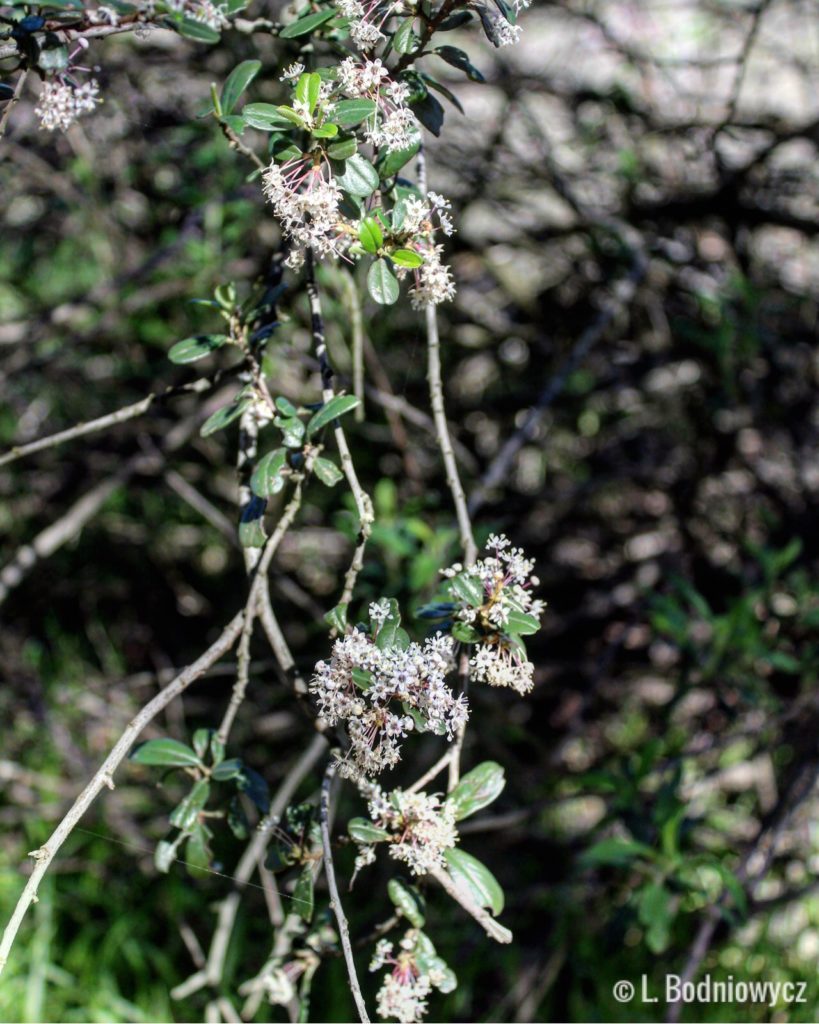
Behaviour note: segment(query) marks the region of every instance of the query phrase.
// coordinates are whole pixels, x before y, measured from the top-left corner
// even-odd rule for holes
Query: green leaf
[[[659,955],[667,948],[670,937],[669,931],[674,916],[671,906],[671,894],[661,883],[651,883],[641,890],[638,897],[638,916],[641,924],[646,925],[646,943],[651,952]]]
[[[188,872],[192,877],[197,878],[205,877],[209,872],[211,861],[211,855],[208,845],[208,839],[209,833],[202,824],[198,823],[189,837],[185,847],[185,861]]]
[[[262,813],[266,814],[269,808],[270,800],[268,787],[264,778],[252,768],[245,766],[241,774],[237,779],[237,785],[240,791],[245,793],[248,797]]]
[[[453,623],[451,630],[452,635],[454,639],[462,643],[476,643],[481,639],[481,635],[471,625],[459,620]]]
[[[580,858],[580,865],[586,868],[606,865],[615,866],[623,866],[638,858],[653,858],[654,852],[651,848],[640,842],[613,837],[600,840],[584,852]]]
[[[195,731],[192,740],[194,749],[200,760],[204,758],[209,747],[212,730],[205,728],[200,728]]]
[[[376,105],[374,101],[366,99],[349,99],[338,102],[335,106],[332,113],[333,121],[342,127],[352,127],[359,124],[376,112]]]
[[[287,120],[298,127],[303,128],[305,123],[302,116],[292,108],[286,105],[280,105],[277,109],[280,114]]]
[[[293,22],[280,31],[279,36],[281,38],[289,39],[296,38],[309,33],[335,16],[337,12],[334,8],[333,10],[327,10],[308,15]]]
[[[385,259],[378,259],[371,266],[367,276],[368,291],[372,298],[381,305],[390,305],[396,302],[399,296],[400,290],[399,284],[388,263]]]
[[[502,791],[505,785],[504,769],[500,764],[490,761],[482,763],[462,777],[458,784],[447,797],[445,803],[453,808],[456,822],[466,818],[492,803]]]
[[[408,17],[400,23],[393,36],[392,40],[394,49],[400,54],[410,54],[416,49],[417,38],[413,31],[414,17]]]
[[[257,75],[261,68],[261,62],[257,60],[246,60],[235,67],[226,80],[221,92],[220,100],[223,114],[230,114],[234,108],[241,95]]]
[[[483,83],[485,79],[482,73],[470,62],[468,54],[461,49],[448,45],[444,45],[436,48],[433,52],[450,65],[462,71],[473,81]]]
[[[224,759],[225,749],[225,742],[219,738],[214,730],[208,730],[211,734],[210,746],[213,764],[217,765]]]
[[[252,492],[259,497],[264,498],[278,493],[285,486],[285,478],[280,474],[287,461],[287,454],[284,448],[279,448],[265,454],[259,461],[251,477],[250,484]]]
[[[284,418],[276,417],[274,423],[282,432],[284,444],[289,448],[297,449],[303,446],[305,431],[305,425],[297,415]]]
[[[343,477],[342,471],[329,459],[318,457],[313,464],[313,470],[318,479],[326,486],[331,487],[335,486]]]
[[[439,101],[432,96],[428,94],[411,105],[411,109],[422,125],[437,137],[440,136],[444,120],[445,112]]]
[[[37,63],[42,70],[50,73],[54,73],[63,71],[69,66],[69,54],[67,46],[57,46],[44,49],[40,52]]]
[[[346,136],[327,146],[326,151],[329,157],[334,160],[344,161],[357,153],[358,142],[354,136]]]
[[[214,335],[201,335],[187,338],[174,344],[168,354],[169,360],[176,364],[183,365],[201,360],[226,343],[229,339],[224,335],[212,334]]]
[[[167,874],[171,866],[177,857],[177,843],[165,840],[161,840],[157,845],[154,857],[154,863],[158,872]]]
[[[212,414],[204,423],[200,429],[200,436],[206,437],[222,429],[241,416],[250,404],[250,398],[240,394],[228,405],[223,407]]]
[[[223,761],[212,770],[211,778],[216,781],[228,781],[240,775],[243,769],[243,761],[239,758],[232,758]]]
[[[314,883],[312,866],[308,863],[302,869],[293,892],[293,898],[294,908],[304,921],[308,922],[312,919],[314,908]]]
[[[245,105],[242,111],[242,117],[247,125],[264,130],[288,129],[292,128],[292,122],[281,114],[277,106],[269,103],[253,103]]]
[[[305,72],[300,75],[295,88],[295,99],[301,104],[307,107],[312,114],[309,102],[310,85],[311,73]]]
[[[246,814],[238,797],[234,795],[229,802],[227,816],[227,823],[233,835],[240,840],[248,838],[250,830],[250,825]]]
[[[220,41],[221,37],[219,32],[205,24],[184,15],[181,19],[175,19],[174,26],[180,35],[199,42],[211,43],[216,43]]]
[[[482,606],[486,598],[485,592],[482,583],[470,573],[460,573],[450,580],[452,594],[472,607],[478,607]]]
[[[368,197],[378,188],[380,179],[378,174],[374,167],[365,159],[361,155],[356,153],[344,161],[344,168],[341,174],[336,175],[336,180],[339,186],[350,195],[360,197]]]
[[[210,791],[210,782],[206,779],[200,779],[193,787],[189,794],[179,803],[170,816],[170,824],[184,832],[188,832],[192,830],[207,802]]]
[[[373,217],[367,217],[361,224],[359,230],[359,240],[366,251],[372,254],[376,253],[383,244],[383,234],[377,220]]]
[[[331,138],[337,135],[339,130],[337,124],[329,123],[320,127],[312,129],[311,134],[314,138]]]
[[[423,257],[413,250],[405,248],[399,248],[390,253],[390,257],[395,265],[411,269],[415,269],[423,265],[424,261]]]
[[[243,548],[256,548],[263,547],[267,536],[264,524],[264,517],[267,503],[266,499],[253,495],[244,507],[240,520],[238,531],[239,542]]]
[[[449,848],[443,854],[451,877],[456,885],[466,890],[480,907],[489,908],[495,916],[502,912],[504,905],[504,894],[499,884],[487,867],[474,857],[462,850],[455,848]]]
[[[336,606],[324,615],[324,621],[332,628],[343,634],[346,631],[348,603],[345,602]]]
[[[129,759],[139,764],[172,767],[187,767],[200,766],[201,762],[194,750],[179,741],[169,738],[164,738],[146,741],[133,750]]]
[[[349,820],[347,828],[350,835],[356,842],[364,844],[371,844],[386,841],[389,837],[389,833],[385,830],[374,825],[369,820],[357,817]]]
[[[504,626],[504,632],[514,635],[530,635],[538,632],[540,628],[540,622],[535,616],[514,610],[509,610],[507,622]]]
[[[394,878],[388,882],[388,896],[401,915],[406,918],[413,927],[422,928],[425,922],[423,901],[418,893],[408,887],[400,879]]]
[[[275,406],[285,417],[294,417],[298,415],[298,408],[289,400],[285,396],[280,396],[275,399]]]
[[[350,671],[351,676],[354,683],[360,690],[367,690],[372,685],[373,679],[372,672],[358,667],[353,667]]]
[[[349,395],[337,395],[332,398],[316,412],[307,424],[307,438],[311,437],[317,432],[332,421],[349,412],[361,403],[357,397]]]
[[[389,178],[396,174],[416,155],[420,148],[420,138],[403,149],[387,152],[378,162],[378,168],[383,178]]]
[[[220,123],[225,125],[238,135],[241,136],[246,128],[246,124],[243,118],[239,115],[226,115],[221,118]]]

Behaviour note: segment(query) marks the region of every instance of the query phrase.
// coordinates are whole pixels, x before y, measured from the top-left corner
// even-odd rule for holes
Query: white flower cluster
[[[370,966],[370,971],[376,971],[387,965],[393,966],[392,972],[385,975],[377,997],[377,1012],[382,1019],[393,1019],[406,1024],[420,1024],[427,1011],[427,997],[434,988],[451,989],[445,983],[447,966],[437,957],[423,969],[421,959],[417,954],[419,943],[419,933],[414,929],[409,929],[401,940],[397,954],[391,941],[383,938],[377,942]]]
[[[51,131],[58,129],[65,131],[81,116],[94,110],[97,105],[103,101],[99,96],[99,84],[94,78],[79,87],[59,80],[46,82],[41,91],[35,112],[40,121],[40,128]]]
[[[345,94],[350,97],[370,99],[376,103],[376,110],[365,126],[365,139],[376,148],[383,148],[390,152],[407,148],[419,138],[419,126],[414,114],[406,104],[410,91],[406,83],[390,81],[388,70],[379,59],[358,61],[353,57],[347,57],[338,67],[338,81]]]
[[[350,777],[375,774],[396,764],[400,758],[400,740],[416,726],[410,711],[418,713],[424,728],[452,737],[467,719],[468,711],[464,696],[455,697],[444,680],[453,663],[451,638],[439,634],[422,645],[411,643],[404,649],[397,645],[382,649],[364,632],[354,632],[335,641],[330,660],[318,662],[310,687],[319,707],[321,716],[331,725],[346,721],[351,744],[349,759],[342,762],[341,773]]]
[[[512,613],[521,613],[539,620],[545,608],[545,603],[532,597],[531,589],[539,585],[539,579],[533,575],[534,562],[526,558],[522,549],[512,547],[505,536],[490,535],[486,546],[488,555],[467,568],[457,563],[442,573],[449,578],[462,577],[476,585],[482,597],[482,603],[477,605],[461,600],[457,618],[476,629],[480,636],[480,642],[470,660],[473,679],[490,685],[511,688],[523,695],[531,690],[533,683],[533,666],[521,653],[516,643],[505,634]]]
[[[310,159],[299,157],[279,166],[274,160],[263,174],[263,190],[265,196],[272,204],[286,236],[297,244],[286,261],[290,267],[299,267],[303,262],[306,248],[311,247],[321,256],[340,252],[340,244],[343,240],[343,219],[339,211],[340,188],[332,176],[324,177],[321,165],[317,165]]]
[[[409,292],[412,307],[419,310],[429,305],[434,305],[453,299],[456,289],[449,267],[440,260],[444,248],[435,242],[435,232],[439,230],[448,237],[454,233],[454,227],[450,213],[451,203],[441,195],[429,191],[426,200],[410,197],[405,200],[405,212],[400,231],[412,236],[413,247],[424,259],[423,265],[413,272],[414,282]],[[405,277],[408,272],[405,268],[396,268],[399,278]]]
[[[392,834],[389,850],[392,857],[407,864],[413,875],[423,875],[435,868],[444,867],[444,851],[455,846],[458,840],[454,809],[435,795],[407,792],[397,789],[386,795],[377,784],[363,783],[360,788],[367,797],[370,817],[376,825]],[[355,862],[357,870],[374,860],[374,848],[364,846]]]
[[[175,13],[186,14],[194,20],[219,32],[230,24],[227,14],[227,5],[216,3],[211,0],[165,0],[168,9]]]
[[[336,0],[336,5],[342,14],[350,20],[349,29],[352,40],[362,51],[370,51],[385,37],[381,29],[391,14],[402,6],[401,0],[397,2],[382,3],[382,0]]]

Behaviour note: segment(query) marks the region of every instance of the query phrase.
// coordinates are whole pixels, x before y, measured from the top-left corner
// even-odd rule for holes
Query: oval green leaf
[[[175,364],[182,365],[195,362],[204,358],[223,345],[228,341],[227,336],[215,334],[195,336],[187,338],[173,345],[168,354],[169,360]]]
[[[366,819],[358,817],[351,819],[348,823],[348,831],[351,837],[357,842],[363,844],[371,844],[386,841],[389,837],[389,833],[385,830],[374,825]]]
[[[328,21],[336,15],[337,11],[333,10],[327,10],[308,15],[293,22],[286,26],[279,34],[280,38],[290,39],[305,35],[311,32],[316,28]]]
[[[340,187],[350,195],[364,198],[372,194],[379,186],[379,175],[373,166],[359,154],[355,154],[345,161],[343,172],[335,177]]]
[[[493,802],[502,791],[505,785],[504,769],[500,764],[490,761],[482,763],[462,777],[458,784],[447,797],[446,804],[454,810],[455,818],[458,822],[475,813]]]
[[[254,494],[261,498],[265,498],[279,492],[284,486],[285,480],[281,473],[282,468],[286,465],[287,455],[285,449],[279,448],[265,454],[259,461],[251,477],[250,486]]]
[[[388,263],[385,259],[378,259],[371,266],[367,276],[368,291],[372,298],[381,305],[392,305],[398,300],[400,290],[398,280],[392,272]]]
[[[220,100],[223,114],[227,115],[231,113],[241,95],[257,75],[261,68],[261,62],[257,60],[246,60],[235,67],[226,80],[221,92]]]
[[[342,471],[329,459],[319,457],[314,460],[313,469],[316,476],[325,486],[332,487],[336,485],[343,477]]]
[[[361,403],[357,397],[349,395],[338,395],[331,399],[317,411],[307,424],[307,436],[311,437],[317,432],[333,420],[349,412]]]
[[[201,765],[200,760],[194,750],[179,741],[169,738],[162,738],[144,742],[135,748],[132,752],[129,759],[139,764],[170,767],[192,767]]]
[[[376,102],[366,99],[350,99],[341,101],[335,105],[332,115],[334,122],[343,127],[352,127],[359,124],[376,111]]]
[[[487,867],[474,857],[462,850],[455,848],[449,848],[443,854],[451,877],[457,886],[466,890],[480,907],[489,908],[496,917],[502,912],[504,905],[504,894],[499,884]]]

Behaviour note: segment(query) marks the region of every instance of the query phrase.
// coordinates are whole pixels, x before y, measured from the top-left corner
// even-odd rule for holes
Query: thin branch
[[[119,424],[145,414],[155,402],[162,401],[183,393],[195,393],[200,394],[210,389],[216,381],[203,379],[191,384],[167,389],[164,393],[152,393],[139,401],[116,411],[26,444],[15,446],[0,456],[0,467],[37,452],[58,446],[69,441]]]
[[[244,616],[240,611],[224,629],[216,641],[193,663],[181,672],[174,681],[161,691],[137,713],[125,729],[108,756],[44,845],[29,854],[35,860],[35,867],[17,903],[0,942],[0,974],[6,964],[17,933],[29,907],[36,900],[39,885],[60,848],[103,788],[113,788],[113,774],[128,754],[137,738],[152,720],[231,648],[241,632]]]
[[[0,140],[4,137],[9,118],[12,110],[19,100],[25,82],[28,74],[28,70],[24,68],[21,72],[16,83],[12,97],[8,100],[0,120]]]
[[[351,599],[358,575],[363,565],[364,553],[374,519],[371,499],[359,482],[341,421],[335,421],[334,434],[340,457],[341,465],[354,499],[359,519],[359,532],[351,565],[347,571],[340,603],[348,603]],[[321,376],[323,401],[328,403],[335,395],[333,380],[334,373],[328,357],[320,297],[316,281],[313,250],[308,248],[306,262],[306,284],[310,305],[312,337]]]
[[[263,591],[267,586],[267,575],[274,555],[281,541],[294,520],[301,505],[303,476],[297,481],[293,495],[284,510],[273,532],[266,543],[261,557],[254,571],[245,610],[245,617],[240,644],[240,667],[230,700],[217,733],[222,742],[226,742],[236,715],[244,699],[249,679],[249,645],[253,626]],[[309,457],[305,464],[305,475],[311,471],[311,461]]]
[[[234,888],[220,903],[217,913],[217,923],[204,967],[171,991],[173,999],[184,999],[208,986],[217,986],[221,981],[227,954],[242,894],[256,868],[261,864],[272,833],[301,784],[328,748],[327,739],[317,734],[306,749],[286,774],[272,801],[268,812],[260,822],[239,861],[233,876]]]
[[[427,376],[437,442],[444,462],[447,484],[454,504],[465,565],[471,565],[477,560],[477,549],[474,538],[470,514],[455,458],[447,420],[444,400],[440,351],[440,338],[435,304],[428,304],[425,308],[425,318],[427,341]],[[466,722],[459,726],[449,757],[448,787],[450,791],[458,784],[460,773],[460,757],[464,741]],[[423,146],[419,150],[417,160],[419,186],[423,195],[427,195],[427,173],[425,152]],[[469,660],[467,651],[462,650],[459,660],[459,670],[462,692],[467,693],[469,678]]]
[[[449,764],[453,754],[453,748],[450,747],[421,777],[405,791],[409,793],[413,793],[421,790],[445,768]]]
[[[336,880],[329,829],[329,812],[330,792],[338,767],[338,760],[331,756],[322,785],[320,807],[320,819],[325,871],[330,895],[330,907],[335,913],[350,986],[362,1024],[369,1024],[369,1018],[358,980],[349,934],[348,922],[344,913]]]
[[[108,499],[135,471],[143,457],[139,456],[130,460],[119,470],[95,485],[78,499],[62,516],[39,533],[31,542],[20,547],[13,557],[0,571],[0,605],[5,601],[11,591],[21,584],[38,563],[49,557],[72,538],[78,535],[97,514]]]

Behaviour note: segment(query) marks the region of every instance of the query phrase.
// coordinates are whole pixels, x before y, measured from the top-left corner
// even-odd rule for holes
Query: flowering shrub
[[[213,358],[235,388],[229,401],[202,419],[199,433],[206,439],[238,423],[239,537],[248,574],[247,601],[216,642],[135,718],[49,844],[35,854],[37,865],[0,948],[1,969],[22,916],[59,845],[129,750],[136,765],[161,767],[185,780],[188,792],[168,816],[172,832],[156,847],[156,869],[167,872],[182,853],[192,873],[215,871],[213,849],[221,822],[249,846],[234,875],[243,886],[255,868],[273,873],[293,909],[276,919],[271,953],[239,990],[250,1018],[263,997],[305,1019],[312,977],[326,957],[342,953],[359,1016],[368,1019],[336,878],[331,821],[339,800],[335,776],[350,780],[366,802],[368,816],[350,819],[346,828],[356,849],[355,875],[372,863],[381,847],[414,878],[411,886],[394,877],[386,892],[396,911],[384,931],[409,925],[397,942],[381,936],[376,943],[372,969],[389,967],[375,1001],[381,1018],[420,1021],[432,989],[450,993],[458,983],[424,931],[424,896],[417,886],[433,879],[496,941],[509,942],[512,934],[495,920],[503,908],[503,892],[488,868],[459,845],[458,821],[489,806],[505,785],[502,766],[486,761],[462,777],[460,761],[472,682],[530,692],[534,675],[522,637],[537,631],[543,608],[531,562],[504,537],[491,536],[479,560],[446,422],[435,306],[454,298],[455,282],[445,259],[445,240],[455,229],[450,201],[426,187],[424,131],[441,134],[445,111],[433,92],[454,99],[422,62],[433,55],[478,81],[482,77],[463,50],[438,41],[441,34],[477,23],[496,47],[517,41],[523,2],[446,0],[421,6],[404,0],[317,0],[284,23],[264,23],[281,42],[281,66],[265,69],[259,59],[242,61],[211,96],[211,114],[236,156],[248,161],[262,212],[276,218],[282,234],[275,275],[258,294],[227,282],[203,303],[223,320],[223,332],[182,339],[169,348],[170,361],[185,367]],[[351,411],[362,412],[362,395],[337,392],[327,350],[317,264],[328,260],[359,274],[377,307],[398,302],[402,285],[412,308],[425,313],[431,408],[461,535],[462,560],[443,572],[447,595],[405,626],[394,598],[370,601],[365,623],[348,622],[373,522],[372,502],[359,481],[344,426]],[[9,94],[4,123],[30,70],[43,80],[35,112],[43,129],[67,131],[102,102],[97,77],[80,84],[79,56],[107,32],[164,28],[209,45],[237,26],[245,0],[141,0],[88,9],[75,0],[7,7],[10,43],[21,77]],[[268,586],[269,568],[314,479],[331,488],[346,480],[359,519],[355,548],[339,602],[326,617],[331,634],[308,682],[301,678],[277,621]],[[231,731],[250,684],[251,639],[259,624],[282,671],[315,717],[315,739],[272,799],[262,775],[231,749]],[[221,724],[194,732],[190,745],[169,737],[133,743],[155,714],[236,643],[236,681]],[[285,273],[294,277],[293,293],[306,292],[321,388],[306,404],[274,387],[265,350],[296,304],[280,319]],[[207,964],[173,992],[179,996],[220,987],[225,945],[236,915],[236,900],[225,897]],[[329,754],[319,803],[292,804],[295,791],[326,751],[331,735],[339,746]],[[426,733],[438,738],[444,753],[428,771],[416,766],[415,736]],[[335,924],[316,910],[322,871],[326,877]],[[418,779],[403,788],[388,781],[399,762]],[[258,86],[281,102],[246,100]],[[429,788],[444,770],[447,783]],[[335,445],[338,462],[325,452]]]

